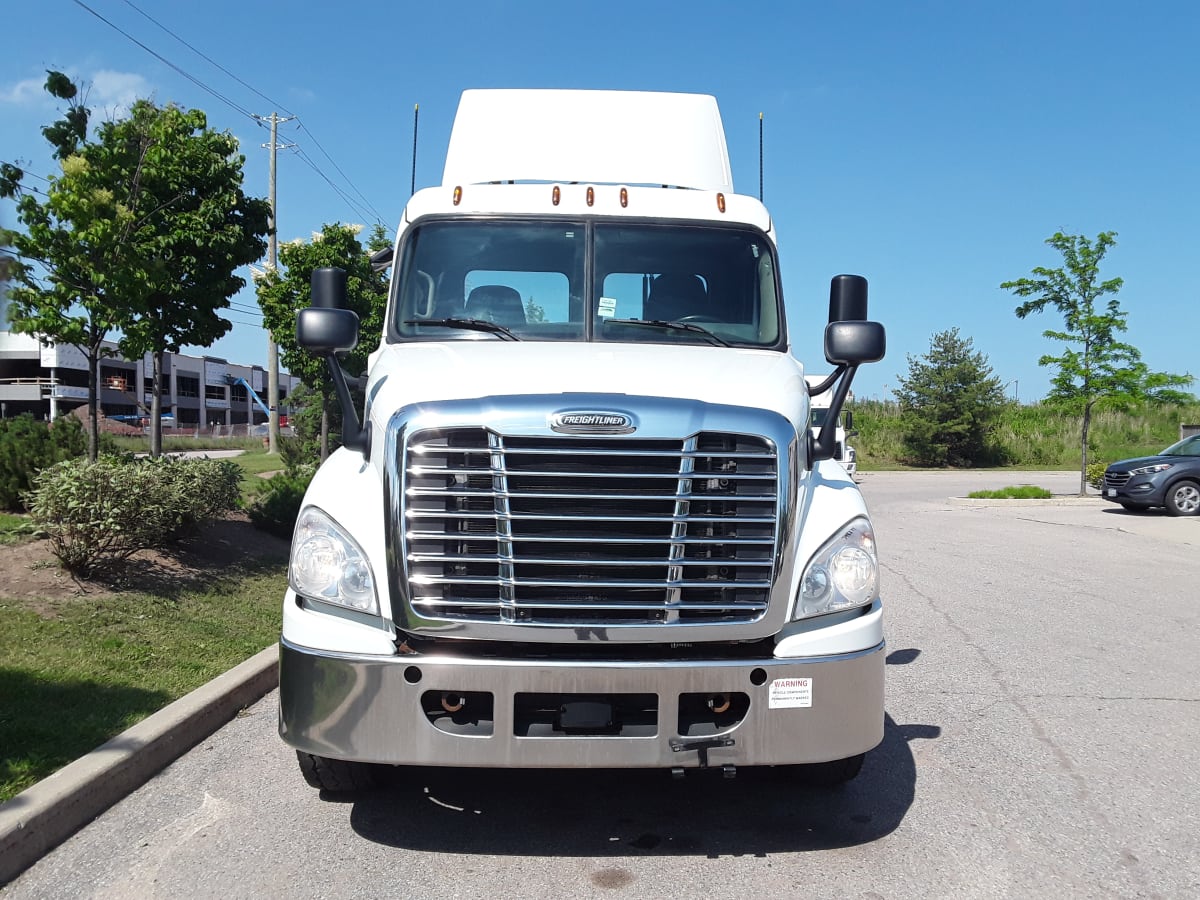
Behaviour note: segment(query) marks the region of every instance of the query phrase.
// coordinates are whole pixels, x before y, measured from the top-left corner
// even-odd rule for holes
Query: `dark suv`
[[[1184,516],[1200,514],[1200,433],[1184,439],[1168,447],[1158,455],[1115,462],[1107,467],[1104,478],[1103,497],[1118,503],[1126,509],[1142,509],[1152,507],[1165,507],[1169,515]]]

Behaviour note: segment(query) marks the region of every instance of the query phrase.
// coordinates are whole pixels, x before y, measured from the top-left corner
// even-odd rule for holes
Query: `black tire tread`
[[[796,779],[806,785],[818,787],[836,787],[852,780],[860,774],[866,754],[859,754],[848,758],[813,764],[799,765],[794,767]]]
[[[297,751],[298,764],[305,781],[312,787],[331,793],[343,794],[366,791],[379,785],[378,767],[368,763],[327,758],[303,752]]]

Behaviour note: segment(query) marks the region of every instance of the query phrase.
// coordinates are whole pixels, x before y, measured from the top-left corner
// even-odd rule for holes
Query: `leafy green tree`
[[[151,455],[161,454],[162,369],[165,351],[178,352],[183,345],[209,346],[233,326],[222,314],[233,295],[246,285],[236,269],[262,257],[270,212],[267,201],[247,197],[242,188],[244,157],[237,153],[237,140],[228,133],[209,130],[204,112],[171,106],[160,108],[145,100],[138,100],[127,119],[101,126],[97,143],[119,160],[114,168],[133,173],[129,204],[138,218],[129,245],[138,266],[138,282],[126,296],[126,306],[133,319],[124,326],[119,348],[128,359],[153,355],[153,395],[151,411]]]
[[[109,332],[120,326],[122,311],[113,294],[119,285],[106,282],[97,268],[111,257],[129,220],[113,192],[96,177],[96,171],[77,154],[86,141],[89,112],[80,102],[78,87],[62,73],[50,71],[45,86],[48,93],[68,104],[63,118],[41,129],[61,164],[61,174],[50,177],[44,201],[34,192],[23,190],[24,171],[9,164],[0,169],[0,196],[16,200],[16,214],[25,231],[1,230],[0,240],[14,249],[16,256],[10,261],[9,320],[14,332],[35,334],[42,340],[74,345],[82,351],[88,361],[89,459],[95,460],[99,441],[97,410],[97,370],[100,357],[108,355],[103,344]]]
[[[311,304],[311,273],[316,268],[334,266],[347,270],[347,306],[359,315],[362,339],[355,350],[342,359],[342,366],[354,377],[364,373],[375,336],[381,334],[387,289],[386,274],[372,269],[370,254],[385,239],[381,228],[376,227],[366,249],[358,239],[359,227],[336,223],[326,225],[307,242],[299,240],[281,245],[278,258],[285,271],[269,270],[256,277],[258,297],[265,324],[279,345],[283,362],[287,369],[320,394],[322,415],[321,440],[321,459],[327,458],[329,450],[329,412],[333,397],[333,386],[324,362],[298,346],[295,339],[295,323],[298,312]]]
[[[241,190],[243,157],[237,156],[234,138],[208,130],[203,112],[136,102],[128,119],[102,124],[94,139],[88,140],[87,111],[78,101],[78,87],[60,73],[50,72],[46,90],[69,104],[63,118],[42,130],[61,163],[61,174],[50,179],[44,200],[20,187],[24,172],[10,166],[0,172],[0,195],[17,198],[17,217],[26,230],[2,234],[16,249],[9,313],[14,330],[78,347],[88,360],[89,459],[95,460],[99,445],[97,367],[101,358],[112,354],[104,344],[112,332],[122,332],[120,351],[130,357],[154,355],[153,450],[161,450],[161,355],[186,343],[208,345],[232,326],[219,313],[244,282],[233,270],[262,254],[268,211],[265,201],[248,199]]]
[[[958,329],[953,328],[933,335],[928,353],[918,358],[908,355],[909,374],[898,376],[899,387],[893,391],[900,405],[904,448],[918,465],[968,467],[992,464],[1001,461],[1003,453],[991,438],[991,425],[1003,408],[1005,401],[1000,380],[994,375],[985,355],[974,350],[972,339],[960,337]]]
[[[1033,277],[1004,282],[999,287],[1027,299],[1014,310],[1019,319],[1052,307],[1063,316],[1064,328],[1046,330],[1043,336],[1065,344],[1060,355],[1044,354],[1038,364],[1057,368],[1046,400],[1081,418],[1080,496],[1086,494],[1088,458],[1088,437],[1093,411],[1099,407],[1126,408],[1141,400],[1167,403],[1187,402],[1191,397],[1179,389],[1192,384],[1192,377],[1150,371],[1136,348],[1117,337],[1127,330],[1127,315],[1115,296],[1123,285],[1122,278],[1100,280],[1099,266],[1109,248],[1115,245],[1116,232],[1100,232],[1094,243],[1085,236],[1056,233],[1044,242],[1061,253],[1065,265],[1059,268],[1036,267],[1032,271]]]

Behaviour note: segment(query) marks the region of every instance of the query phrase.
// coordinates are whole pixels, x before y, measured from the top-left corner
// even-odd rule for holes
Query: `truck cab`
[[[840,416],[833,420],[835,440],[833,458],[839,462],[851,478],[855,478],[857,471],[857,457],[855,448],[849,443],[849,439],[857,434],[853,429],[852,411],[844,409]],[[811,426],[815,437],[819,434],[829,416],[831,399],[829,391],[811,397]],[[805,380],[810,388],[816,388],[824,381],[826,376],[814,375],[806,375]],[[854,401],[851,391],[847,396],[847,403]]]
[[[700,769],[793,764],[830,781],[852,777],[883,734],[884,636],[875,539],[865,501],[834,456],[836,434],[830,425],[810,432],[814,394],[828,393],[828,414],[835,422],[858,365],[883,357],[884,328],[867,320],[866,279],[842,275],[832,280],[824,362],[834,373],[813,385],[790,353],[774,224],[760,201],[734,192],[717,101],[704,95],[585,91],[468,91],[461,97],[441,185],[416,192],[399,218],[385,328],[370,358],[361,415],[336,357],[359,340],[356,315],[343,307],[345,273],[314,272],[313,306],[298,315],[297,340],[327,360],[345,413],[344,444],[316,473],[297,521],[283,611],[280,670],[280,731],[309,783],[329,791],[364,787],[387,765]]]

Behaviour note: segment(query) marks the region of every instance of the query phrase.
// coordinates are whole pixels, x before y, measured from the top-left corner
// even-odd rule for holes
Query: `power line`
[[[297,120],[299,128],[305,132],[314,144],[350,187],[362,200],[362,204],[357,203],[343,190],[301,149],[297,155],[319,175],[364,221],[372,219],[382,224],[385,220],[321,144],[313,132],[296,116],[288,111],[286,107],[269,97],[205,54],[129,0],[122,1],[190,50],[240,84]],[[262,117],[256,115],[169,60],[106,18],[81,0],[71,1],[104,23],[206,92],[253,121],[261,127],[265,127]]]
[[[24,176],[31,176],[49,184],[52,181],[48,178],[26,170],[25,167],[16,163],[0,160],[0,165],[8,165],[21,170]]]
[[[200,88],[238,112],[250,119],[257,122],[252,113],[186,71],[128,33],[80,0],[71,0],[77,5],[113,29]]]
[[[282,104],[269,97],[204,53],[176,33],[143,10],[130,0],[123,0],[126,4],[167,34],[222,72],[273,106],[283,111],[287,115],[292,116],[295,115]]]
[[[288,116],[296,119],[299,128],[307,134],[317,148],[341,176],[346,183],[371,211],[377,221],[383,222],[383,217],[325,149],[316,136],[298,116],[281,103],[265,94],[200,50],[175,32],[143,10],[130,0],[123,0],[127,5],[184,46],[213,66]]]
[[[377,221],[382,222],[383,217],[338,165],[319,142],[314,134],[307,128],[302,119],[298,119],[299,127],[309,136],[320,151],[333,166],[368,208]]]
[[[303,149],[298,147],[292,147],[294,154],[317,173],[351,208],[356,214],[366,220],[372,219],[373,215],[364,209],[351,197],[328,177]],[[376,221],[382,222],[382,217],[375,217]]]

